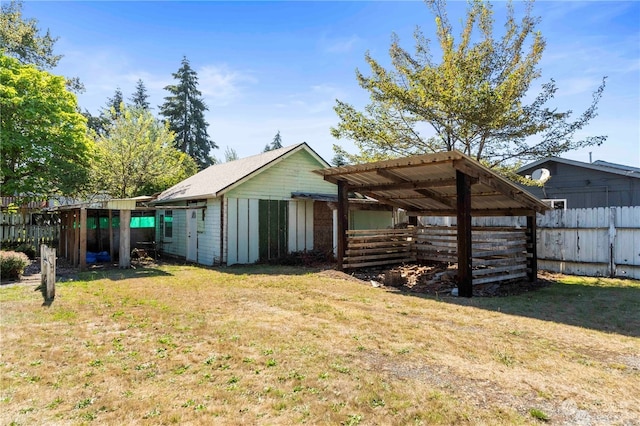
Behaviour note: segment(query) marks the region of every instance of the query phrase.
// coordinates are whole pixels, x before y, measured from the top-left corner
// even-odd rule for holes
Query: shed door
[[[197,262],[198,258],[197,253],[198,242],[197,239],[198,238],[197,231],[198,215],[196,209],[187,209],[187,240],[186,261]]]
[[[259,200],[259,244],[260,260],[264,260],[275,259],[284,256],[288,250],[287,246],[288,236],[287,220],[288,202],[281,200]]]

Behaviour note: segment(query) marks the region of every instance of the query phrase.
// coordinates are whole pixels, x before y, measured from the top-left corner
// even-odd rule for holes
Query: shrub
[[[29,259],[33,260],[36,256],[36,249],[34,245],[26,243],[23,243],[19,245],[13,250],[16,252],[21,252],[27,255]]]
[[[19,279],[25,269],[29,264],[29,259],[27,255],[21,252],[7,251],[0,251],[0,277],[3,279]]]
[[[11,242],[3,242],[1,248],[2,250],[9,251],[20,252],[26,254],[30,260],[35,259],[37,253],[36,248],[33,244],[25,242],[18,242],[15,241]]]

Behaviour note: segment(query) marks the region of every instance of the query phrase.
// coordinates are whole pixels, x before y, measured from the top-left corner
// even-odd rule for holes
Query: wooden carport
[[[404,209],[411,218],[419,216],[457,216],[457,237],[458,291],[460,296],[472,297],[472,256],[471,217],[476,216],[527,216],[527,276],[532,281],[536,280],[537,268],[536,237],[536,213],[549,209],[544,203],[518,186],[471,158],[455,150],[441,153],[429,154],[376,162],[317,170],[327,180],[338,185],[338,239],[337,254],[338,268],[342,269],[347,244],[348,218],[348,192],[356,191],[376,199],[380,202]]]
[[[155,211],[154,208],[146,207],[146,203],[154,198],[147,196],[140,196],[135,198],[117,199],[58,206],[50,210],[59,212],[60,218],[60,238],[58,244],[58,255],[65,258],[74,266],[86,271],[87,265],[87,235],[88,211],[106,211],[108,215],[108,223],[106,231],[108,232],[110,258],[114,259],[114,235],[112,221],[114,212],[118,212],[119,222],[119,268],[128,268],[132,265],[130,256],[131,246],[130,236],[131,232],[130,223],[132,211]]]

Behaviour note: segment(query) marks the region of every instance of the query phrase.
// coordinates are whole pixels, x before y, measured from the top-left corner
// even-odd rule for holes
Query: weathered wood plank
[[[342,266],[345,268],[356,268],[367,267],[380,266],[393,264],[410,263],[416,261],[415,255],[414,257],[408,257],[403,259],[393,260],[381,261],[363,262],[364,263],[346,264]]]
[[[526,264],[516,264],[510,265],[500,267],[496,267],[483,269],[473,269],[473,277],[479,276],[500,274],[506,272],[518,271],[522,271],[526,270],[527,266]]]
[[[501,275],[489,277],[485,277],[473,280],[473,285],[483,284],[502,281],[509,280],[526,277],[527,275],[526,271],[523,272],[505,275]]]

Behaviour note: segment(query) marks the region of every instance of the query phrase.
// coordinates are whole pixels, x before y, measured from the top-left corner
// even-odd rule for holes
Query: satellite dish
[[[541,169],[536,169],[532,174],[531,176],[532,180],[539,181],[537,182],[543,183],[547,181],[551,176],[550,172],[548,169],[544,168],[539,168]]]

